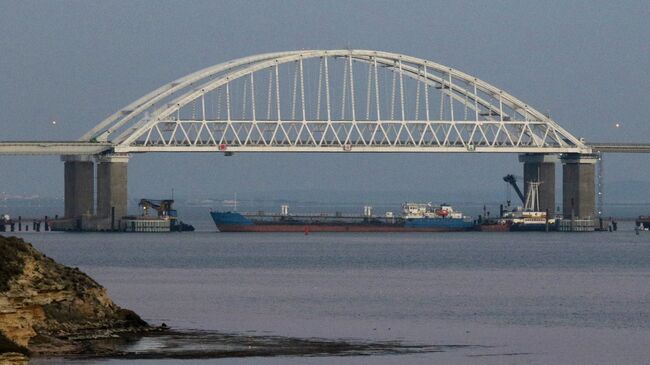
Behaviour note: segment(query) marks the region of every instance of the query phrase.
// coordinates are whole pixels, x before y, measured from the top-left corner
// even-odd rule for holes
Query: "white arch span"
[[[506,92],[486,82],[449,67],[427,60],[395,53],[367,50],[304,50],[270,53],[241,58],[203,69],[167,84],[135,101],[107,118],[80,139],[114,143],[114,151],[120,153],[163,152],[465,152],[566,153],[590,153],[591,149],[547,116]]]

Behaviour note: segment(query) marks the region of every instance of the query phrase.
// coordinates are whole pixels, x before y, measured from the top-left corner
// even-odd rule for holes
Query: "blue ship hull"
[[[458,229],[460,230],[474,228],[474,222],[462,219],[444,218],[409,218],[404,221],[404,227],[409,228],[447,228]]]

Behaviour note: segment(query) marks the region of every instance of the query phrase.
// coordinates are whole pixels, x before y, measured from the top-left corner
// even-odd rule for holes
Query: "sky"
[[[150,91],[177,78],[207,66],[258,53],[300,49],[360,48],[390,51],[432,60],[485,80],[546,113],[572,134],[596,142],[650,142],[650,92],[650,6],[647,1],[405,1],[136,1],[0,1],[0,140],[75,140],[108,115]],[[286,198],[294,191],[322,191],[314,200],[328,200],[332,191],[342,196],[372,192],[389,200],[413,194],[413,198],[433,200],[460,199],[464,196],[492,201],[504,198],[502,176],[509,173],[523,174],[516,155],[460,154],[333,155],[243,154],[225,158],[222,154],[148,154],[135,156],[129,161],[129,190],[131,198],[165,196],[173,187],[177,197],[198,198],[267,193],[272,198]],[[58,157],[32,157],[0,156],[0,192],[57,197],[63,196],[63,164]],[[650,194],[650,155],[605,155],[605,185],[614,187],[628,181],[631,196]]]

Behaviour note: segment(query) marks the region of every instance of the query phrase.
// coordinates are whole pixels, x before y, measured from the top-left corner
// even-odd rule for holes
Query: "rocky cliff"
[[[151,329],[146,322],[133,312],[119,307],[109,299],[104,288],[88,276],[77,269],[64,266],[47,257],[19,238],[0,236],[0,353],[15,352],[26,354],[50,354],[81,353],[85,351],[84,339],[114,338]]]

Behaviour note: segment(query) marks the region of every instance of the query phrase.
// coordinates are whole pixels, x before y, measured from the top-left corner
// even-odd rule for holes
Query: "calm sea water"
[[[650,231],[635,235],[630,226],[625,226],[617,233],[467,233],[399,234],[225,234],[210,231],[178,234],[75,234],[57,233],[23,234],[38,248],[61,263],[82,269],[103,285],[118,304],[136,311],[153,324],[164,322],[175,328],[338,339],[395,340],[420,344],[456,344],[480,346],[438,353],[412,355],[355,357],[262,358],[178,361],[105,360],[101,361],[39,360],[32,363],[129,365],[154,363],[213,364],[512,364],[647,364],[650,358]]]

